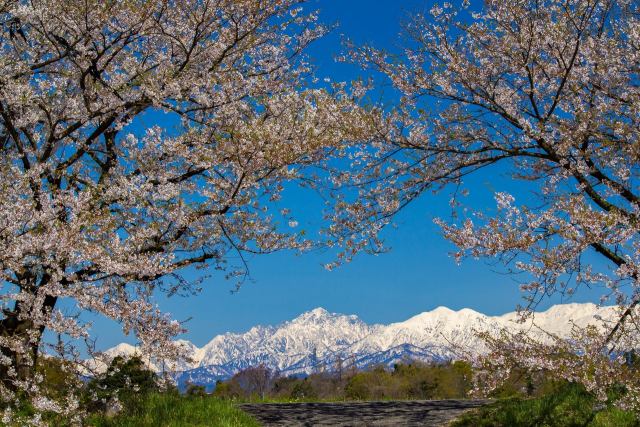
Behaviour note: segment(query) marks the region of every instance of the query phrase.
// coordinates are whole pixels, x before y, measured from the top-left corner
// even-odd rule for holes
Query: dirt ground
[[[312,403],[262,404],[244,404],[238,406],[252,415],[265,426],[351,426],[355,427],[368,426],[443,426],[467,410],[486,404],[489,401],[479,400],[441,400],[439,401],[392,401],[370,402]]]

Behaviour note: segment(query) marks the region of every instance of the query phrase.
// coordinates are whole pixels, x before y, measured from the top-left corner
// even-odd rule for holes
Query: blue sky
[[[404,320],[416,314],[443,305],[456,309],[467,307],[489,314],[500,314],[514,309],[521,297],[515,278],[499,272],[500,268],[483,261],[468,260],[458,266],[449,254],[454,248],[442,237],[433,217],[446,217],[450,212],[447,194],[435,195],[426,194],[396,218],[397,228],[384,231],[391,252],[376,256],[361,255],[351,263],[331,272],[325,270],[322,265],[332,258],[330,253],[316,252],[299,255],[287,252],[250,258],[251,280],[243,285],[239,292],[231,293],[235,283],[217,274],[206,280],[201,295],[186,298],[176,297],[159,300],[160,306],[180,320],[191,319],[186,325],[189,331],[184,337],[201,346],[218,334],[226,332],[242,332],[257,324],[275,324],[292,318],[305,311],[321,306],[331,311],[358,315],[363,321],[385,323]],[[320,77],[331,76],[333,80],[351,80],[360,73],[354,66],[334,63],[333,56],[341,51],[340,41],[343,34],[357,43],[369,43],[393,50],[399,45],[400,22],[413,12],[430,8],[431,2],[412,0],[311,0],[310,6],[321,10],[321,21],[328,23],[339,22],[339,27],[323,40],[313,45],[310,51]],[[471,194],[468,200],[471,207],[493,206],[493,191],[513,191],[518,195],[521,183],[512,182],[504,169],[492,169],[474,175],[466,182]],[[94,331],[100,347],[106,348],[124,340],[116,324],[96,318]],[[293,192],[283,201],[294,209],[303,211],[301,226],[304,226],[304,209],[312,205],[304,194]],[[581,292],[573,301],[597,300],[598,292]],[[544,307],[561,300],[546,301]]]

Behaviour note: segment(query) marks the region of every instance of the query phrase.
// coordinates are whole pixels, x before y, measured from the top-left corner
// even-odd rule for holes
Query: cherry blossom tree
[[[405,27],[406,42],[401,55],[366,46],[352,46],[346,58],[387,77],[403,99],[376,132],[379,143],[362,149],[354,165],[358,174],[344,179],[349,188],[359,188],[359,200],[334,215],[336,235],[343,235],[353,249],[369,245],[371,237],[399,211],[422,194],[445,187],[458,189],[452,203],[460,207],[465,178],[482,169],[508,170],[513,180],[522,180],[527,193],[496,192],[497,208],[477,211],[456,208],[457,220],[438,219],[446,238],[460,248],[455,257],[496,258],[521,277],[529,309],[546,296],[558,293],[572,294],[581,287],[602,286],[603,301],[613,301],[622,308],[617,322],[607,325],[599,350],[613,353],[625,329],[632,329],[640,298],[640,192],[638,185],[640,174],[640,84],[640,10],[637,2],[625,0],[487,0],[481,5],[465,1],[456,6],[448,3],[431,8],[428,14],[415,14]],[[604,268],[593,262],[598,256],[609,264]]]
[[[582,384],[602,402],[614,403],[619,407],[640,413],[640,378],[635,353],[629,352],[616,354],[615,357],[602,350],[606,336],[595,324],[584,328],[573,327],[569,339],[543,331],[544,339],[534,338],[530,332],[524,331],[516,332],[503,330],[496,334],[484,332],[479,335],[488,346],[488,353],[473,358],[476,368],[473,393],[484,396],[502,386],[516,375],[525,372],[529,374],[538,374],[553,379],[564,379],[571,382]],[[638,340],[637,327],[622,335],[629,345],[637,345]]]
[[[289,210],[277,208],[283,185],[302,176],[304,169],[342,151],[342,141],[366,136],[366,112],[356,107],[351,96],[341,89],[303,89],[313,87],[312,70],[304,57],[304,48],[327,31],[313,14],[304,13],[298,0],[127,0],[101,1],[5,0],[0,2],[0,241],[0,404],[8,421],[18,396],[30,396],[36,410],[77,414],[77,401],[55,402],[41,392],[34,366],[41,351],[72,359],[80,354],[74,343],[91,340],[90,330],[78,314],[89,310],[115,320],[139,339],[143,353],[160,358],[177,358],[180,348],[169,339],[183,330],[181,324],[162,313],[152,299],[155,292],[188,293],[198,285],[184,280],[179,273],[189,266],[206,266],[242,274],[244,254],[267,253],[282,249],[306,249],[312,244],[296,226]],[[239,267],[228,262],[239,258]]]

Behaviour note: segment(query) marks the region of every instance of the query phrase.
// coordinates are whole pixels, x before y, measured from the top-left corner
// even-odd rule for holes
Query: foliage
[[[236,375],[231,380],[218,382],[213,393],[217,398],[240,400],[262,399],[279,401],[350,400],[389,399],[432,399],[463,398],[467,396],[472,387],[472,369],[468,363],[460,361],[450,363],[438,364],[426,364],[417,362],[396,364],[392,370],[379,366],[359,372],[351,369],[346,372],[323,372],[309,375],[303,378],[289,377],[274,377],[262,395],[240,385]]]
[[[481,334],[490,351],[477,359],[477,371],[474,379],[477,393],[491,393],[504,388],[516,374],[526,379],[538,376],[565,379],[581,384],[591,393],[602,402],[610,402],[615,394],[615,404],[624,409],[638,410],[640,406],[640,379],[638,367],[628,353],[612,355],[603,350],[603,335],[593,327],[584,329],[575,328],[570,339],[564,339],[548,333],[546,342],[541,342],[522,332],[514,333],[503,330],[499,336]]]
[[[217,380],[215,388],[213,392],[213,396],[220,399],[231,400],[237,399],[241,396],[242,392],[237,386],[237,384],[230,381],[223,381]]]
[[[153,393],[148,395],[143,399],[142,404],[130,410],[111,418],[95,415],[89,418],[87,425],[97,427],[150,427],[155,426],[178,427],[187,425],[191,426],[234,427],[256,427],[260,424],[244,412],[234,407],[232,403],[211,397],[195,396],[182,396],[176,393]]]
[[[572,364],[584,367],[579,379],[602,399],[612,376],[617,381],[625,376],[624,363],[606,363],[606,355],[639,347],[637,318],[640,301],[640,151],[640,93],[638,61],[640,57],[640,3],[629,0],[571,0],[513,1],[491,0],[483,2],[449,2],[433,5],[427,14],[416,13],[405,27],[406,38],[401,56],[368,46],[352,46],[344,58],[385,75],[402,97],[376,135],[379,142],[356,155],[352,174],[344,180],[346,188],[359,188],[358,207],[336,210],[334,217],[339,234],[359,230],[349,247],[365,246],[399,211],[425,193],[451,188],[453,218],[436,218],[446,238],[456,245],[455,259],[482,258],[504,265],[518,280],[526,302],[521,314],[528,316],[545,297],[561,294],[569,297],[584,287],[601,289],[602,302],[613,301],[620,309],[616,320],[603,323],[598,331],[577,331],[578,336],[591,334],[588,345],[580,344],[573,349],[589,351],[578,361],[565,343],[555,350],[537,353],[534,345],[528,354],[545,366],[557,364],[557,374],[573,380]],[[468,189],[464,182],[480,169],[500,171],[523,184],[495,191],[495,207],[484,205],[472,210],[463,205]],[[640,389],[635,380],[627,381],[629,399],[621,403],[633,405],[640,414]],[[506,340],[504,354],[514,342]]]
[[[296,381],[293,386],[289,395],[290,399],[295,400],[312,400],[317,399],[317,392],[314,388],[311,381],[306,378],[301,381]]]
[[[45,396],[50,396],[54,401],[75,392],[82,381],[75,374],[75,370],[71,363],[67,361],[52,357],[42,357],[38,359],[36,366],[36,373],[42,375],[43,392]]]
[[[533,399],[528,399],[521,397],[514,397],[501,400],[463,415],[451,425],[456,427],[469,426],[480,427],[485,426],[524,427],[545,426],[549,427],[554,426],[625,427],[635,427],[640,425],[639,421],[632,412],[626,412],[612,406],[599,408],[595,396],[587,392],[583,386],[573,383],[563,383],[540,397]]]
[[[202,397],[206,396],[206,388],[203,386],[199,385],[189,384],[186,389],[185,393],[187,396],[198,397]]]
[[[295,213],[278,201],[286,183],[307,182],[304,171],[342,153],[346,141],[368,135],[369,112],[358,107],[344,86],[308,90],[314,76],[304,53],[307,46],[328,30],[317,22],[317,14],[303,12],[298,0],[269,1],[247,0],[196,1],[9,0],[0,2],[0,243],[0,400],[5,404],[21,394],[31,399],[35,412],[63,412],[76,417],[78,402],[44,399],[34,367],[39,352],[45,351],[72,361],[86,350],[94,356],[90,328],[81,315],[86,310],[114,320],[139,340],[142,353],[171,368],[182,355],[181,346],[170,338],[184,331],[180,323],[159,310],[153,295],[188,295],[198,292],[199,280],[186,281],[180,273],[189,266],[216,268],[241,281],[246,272],[245,253],[268,253],[283,249],[306,250],[314,243],[296,223]],[[84,375],[90,365],[77,370]]]
[[[348,380],[344,391],[346,399],[355,400],[367,400],[373,396],[373,392],[372,388],[383,382],[383,378],[380,378],[380,373],[386,377],[386,371],[379,372],[378,375],[367,375],[363,373],[356,374]]]
[[[357,373],[349,379],[345,388],[345,397],[349,399],[361,400],[372,399],[437,399],[460,398],[466,397],[471,388],[472,373],[471,368],[466,362],[458,361],[447,364],[432,364],[412,363],[396,364],[391,372],[381,367]]]
[[[148,369],[140,358],[136,356],[125,358],[117,355],[104,373],[93,379],[86,385],[85,404],[90,412],[104,411],[115,405],[118,410],[121,406],[128,410],[139,404],[146,394],[159,390],[156,374]]]
[[[246,399],[256,398],[260,399],[264,399],[266,393],[272,389],[276,376],[274,372],[263,365],[257,365],[259,366],[249,367],[235,374],[231,379],[226,382],[218,382],[213,395],[223,398],[235,398],[242,397]]]
[[[37,359],[36,370],[36,375],[40,376],[42,398],[50,402],[61,401],[71,398],[73,402],[77,400],[83,385],[80,378],[76,375],[74,366],[66,361],[50,357],[41,357]],[[15,401],[8,403],[0,402],[0,410],[10,411],[12,420],[8,425],[15,426],[23,425],[30,422],[34,419],[39,419],[47,425],[66,426],[72,425],[77,419],[64,414],[51,411],[41,414],[34,406],[26,393],[18,393]],[[4,420],[0,420],[0,426],[4,425]],[[77,407],[78,413],[82,410]]]

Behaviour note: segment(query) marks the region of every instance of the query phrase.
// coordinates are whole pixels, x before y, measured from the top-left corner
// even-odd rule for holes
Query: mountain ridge
[[[516,311],[496,316],[489,316],[465,307],[456,311],[443,306],[413,316],[404,321],[385,324],[367,324],[357,316],[330,312],[319,307],[277,325],[255,326],[244,333],[227,333],[215,336],[204,346],[198,347],[186,340],[178,340],[186,349],[191,362],[179,363],[172,368],[179,384],[193,383],[210,386],[218,380],[228,378],[242,369],[262,364],[284,375],[303,375],[335,366],[338,360],[348,360],[359,369],[375,364],[391,365],[401,360],[416,359],[427,361],[442,361],[456,358],[455,347],[468,348],[479,354],[486,350],[474,331],[497,331],[502,328],[517,330],[528,328],[543,337],[543,330],[567,337],[573,325],[597,324],[602,319],[612,319],[615,314],[616,306],[598,306],[592,303],[572,303],[553,306],[544,311],[534,313],[533,319],[520,324]],[[108,357],[137,354],[137,347],[123,343],[103,352]],[[540,328],[532,328],[533,321]],[[151,361],[151,368],[158,369]]]

